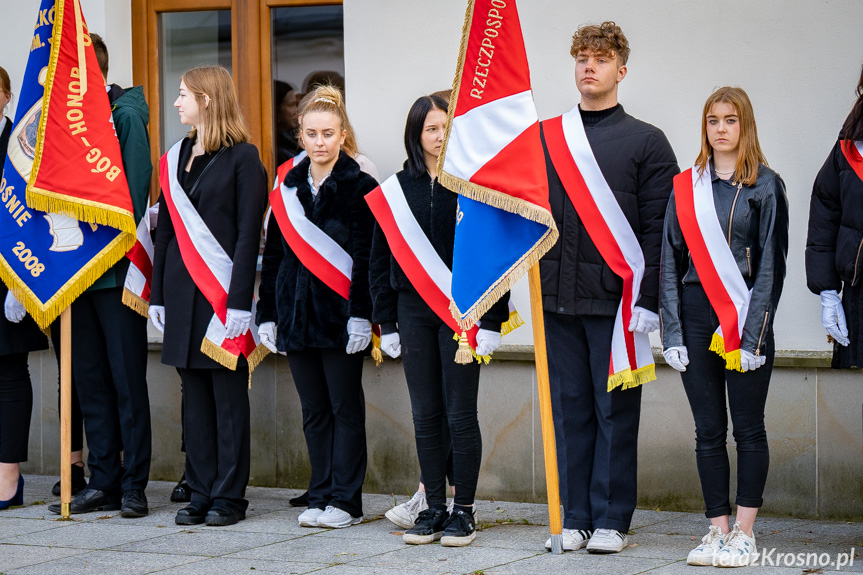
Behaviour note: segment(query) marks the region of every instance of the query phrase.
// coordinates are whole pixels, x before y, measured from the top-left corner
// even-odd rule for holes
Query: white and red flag
[[[147,318],[151,288],[154,248],[150,232],[150,221],[149,212],[145,212],[137,228],[137,235],[136,242],[126,255],[130,263],[125,279],[122,299],[123,303]]]
[[[437,166],[441,184],[460,194],[454,249],[451,291],[452,299],[451,310],[463,330],[469,329],[534,264],[551,248],[558,236],[548,202],[548,185],[537,114],[532,96],[528,64],[515,0],[469,0],[459,59],[452,95],[445,141]],[[460,349],[460,361],[466,358]]]
[[[740,345],[751,296],[748,288],[732,253],[718,219],[714,202],[711,173],[709,165],[701,174],[697,168],[691,168],[674,177],[674,198],[679,224],[703,288],[721,325],[712,338],[710,349],[725,359],[726,369],[742,371]]]
[[[649,338],[646,334],[628,331],[633,310],[640,296],[640,289],[645,269],[644,257],[638,240],[600,169],[586,136],[578,107],[565,114],[543,122],[543,130],[549,154],[568,196],[585,228],[606,263],[623,281],[624,286],[621,303],[617,311],[612,338],[608,385],[608,392],[616,388],[629,389],[655,379],[655,368]]]

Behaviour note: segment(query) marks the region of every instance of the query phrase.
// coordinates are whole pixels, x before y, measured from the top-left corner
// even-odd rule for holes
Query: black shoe
[[[175,518],[176,525],[196,525],[204,523],[204,522],[211,504],[207,501],[192,501],[189,505],[179,510]]]
[[[70,511],[71,514],[77,514],[86,513],[94,511],[108,511],[119,510],[121,506],[120,497],[114,494],[99,490],[88,488],[82,492],[71,500]],[[49,505],[49,511],[57,514],[61,514],[61,503]]]
[[[302,494],[294,498],[289,499],[289,504],[293,507],[308,507],[309,501],[309,492],[307,491]]]
[[[71,492],[73,497],[79,494],[87,488],[87,482],[84,473],[84,467],[73,464],[71,466]],[[61,490],[60,481],[57,481],[52,489],[52,495],[59,497],[61,494]]]
[[[180,480],[173,489],[170,499],[171,501],[176,503],[183,502],[191,502],[191,490],[185,478],[185,474],[184,473]]]
[[[440,539],[444,532],[444,527],[449,518],[445,505],[434,508],[429,508],[420,512],[414,526],[405,532],[403,536],[404,543],[417,545],[422,544],[427,544]]]
[[[442,546],[456,547],[467,546],[475,539],[476,535],[475,519],[473,514],[470,509],[456,505],[445,527],[441,542]]]
[[[235,506],[225,501],[220,500],[215,502],[206,515],[206,525],[211,526],[224,526],[233,525],[245,519],[245,511],[239,509]]]
[[[146,496],[143,490],[128,490],[123,492],[121,510],[121,516],[127,518],[134,518],[143,517],[148,515],[148,505]]]

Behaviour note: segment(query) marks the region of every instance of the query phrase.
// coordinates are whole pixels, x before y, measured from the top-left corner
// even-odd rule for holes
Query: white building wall
[[[820,301],[806,290],[803,258],[808,212],[808,200],[815,175],[824,161],[851,106],[863,59],[858,36],[863,19],[863,3],[856,0],[727,0],[720,3],[677,0],[605,0],[599,3],[574,0],[521,0],[519,9],[539,115],[544,119],[563,113],[577,103],[573,60],[569,54],[572,33],[580,24],[614,20],[622,27],[632,46],[628,74],[620,88],[620,101],[630,114],[660,127],[667,135],[683,169],[697,156],[700,134],[700,116],[704,100],[717,87],[728,84],[746,88],[754,105],[762,146],[771,166],[782,175],[787,185],[791,211],[788,277],[775,326],[778,349],[827,350],[824,332],[820,325]],[[383,178],[398,170],[405,156],[401,137],[407,111],[417,96],[452,86],[466,1],[460,0],[349,0],[345,1],[347,103],[362,148],[376,163]],[[529,313],[525,280],[516,289],[516,302],[524,316]],[[508,343],[530,343],[530,329],[520,329],[507,337]]]

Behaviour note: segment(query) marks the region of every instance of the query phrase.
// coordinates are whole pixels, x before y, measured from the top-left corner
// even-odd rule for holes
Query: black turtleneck
[[[603,110],[593,111],[582,110],[579,104],[579,110],[584,126],[591,126],[595,125],[604,119],[610,116],[614,113],[621,107],[619,103],[614,106]]]

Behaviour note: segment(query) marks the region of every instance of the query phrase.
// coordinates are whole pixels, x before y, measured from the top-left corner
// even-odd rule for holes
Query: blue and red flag
[[[451,310],[463,330],[467,330],[551,248],[558,236],[549,205],[547,176],[537,113],[532,96],[528,64],[515,0],[469,0],[456,77],[454,83],[445,140],[438,167],[441,184],[460,194],[454,248]]]
[[[127,253],[134,243],[136,224],[106,90],[78,0],[43,0],[38,12],[28,60],[0,184],[0,276],[38,324],[44,329],[82,292]]]

